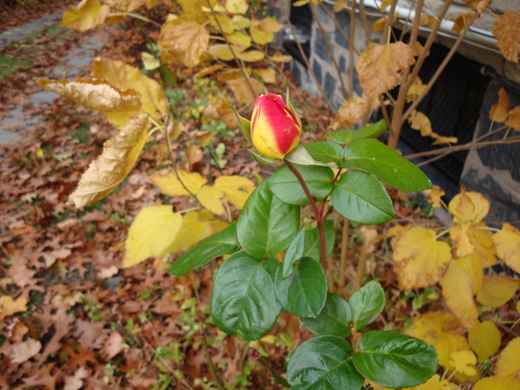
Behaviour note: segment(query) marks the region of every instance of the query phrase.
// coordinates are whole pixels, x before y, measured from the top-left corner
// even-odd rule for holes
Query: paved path
[[[92,34],[80,45],[70,50],[64,58],[63,64],[55,68],[47,75],[49,78],[64,79],[73,79],[76,77],[85,75],[90,64],[96,57],[96,50],[102,46],[102,42],[96,34]],[[37,116],[31,116],[24,114],[23,105],[19,105],[9,110],[7,119],[0,119],[0,144],[5,144],[18,137],[22,130],[30,130],[42,123],[41,118]],[[65,9],[63,11],[43,17],[26,24],[0,34],[0,47],[3,47],[15,41],[22,40],[33,33],[41,30],[48,26],[59,22]],[[41,90],[29,96],[24,103],[37,107],[43,104],[52,102],[59,96],[55,93]]]
[[[59,12],[45,16],[28,23],[6,31],[0,34],[0,47],[4,47],[11,43],[15,41],[21,40],[33,33],[39,31],[48,26],[59,21],[65,11],[65,9]]]

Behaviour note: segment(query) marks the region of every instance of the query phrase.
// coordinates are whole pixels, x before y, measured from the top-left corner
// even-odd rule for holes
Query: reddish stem
[[[326,249],[326,245],[324,227],[323,210],[320,214],[320,211],[306,184],[304,179],[301,174],[293,164],[285,159],[285,162],[290,170],[291,170],[296,177],[303,189],[309,201],[316,220],[318,225],[319,232],[320,244],[321,263],[323,268],[327,270]]]

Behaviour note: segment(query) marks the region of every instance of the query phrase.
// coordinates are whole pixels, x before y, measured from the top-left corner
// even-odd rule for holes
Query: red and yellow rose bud
[[[259,152],[268,157],[276,159],[281,159],[296,147],[300,141],[301,129],[300,123],[295,113],[284,103],[283,98],[279,95],[268,93],[258,97],[255,102],[252,116],[251,127],[251,138],[253,144]]]

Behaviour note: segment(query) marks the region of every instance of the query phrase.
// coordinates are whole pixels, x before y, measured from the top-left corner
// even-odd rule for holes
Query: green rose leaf
[[[343,148],[335,142],[315,142],[304,144],[300,144],[304,147],[314,160],[324,163],[335,162],[333,163],[340,164],[343,158]]]
[[[274,277],[276,272],[280,266],[280,262],[274,257],[270,257],[265,260],[263,264],[264,268],[273,279],[274,281]]]
[[[438,363],[435,349],[421,340],[393,331],[367,331],[360,339],[358,343],[358,352],[354,353],[353,361],[355,368],[368,379],[382,386],[392,388],[409,387],[416,386],[425,382],[436,372]]]
[[[319,235],[319,230],[317,226],[313,227],[315,228],[309,229],[304,226],[290,244],[284,257],[283,266],[283,279],[287,278],[293,271],[292,266],[294,262],[303,257],[309,257],[315,260],[319,260],[321,256],[321,247]],[[324,227],[326,246],[326,255],[329,255],[332,251],[335,239],[335,232],[332,221],[324,221]]]
[[[284,157],[286,160],[295,164],[304,165],[323,166],[327,167],[327,164],[317,161],[313,158],[300,143],[297,147]]]
[[[263,262],[253,258],[243,251],[239,251],[228,258],[219,269],[215,278],[212,294],[210,307],[211,315],[217,327],[228,334],[233,335],[240,333],[246,340],[256,340],[263,336],[274,324],[279,314],[281,308],[276,298],[273,279],[266,270]]]
[[[328,293],[325,305],[318,316],[315,319],[311,318],[301,318],[304,325],[316,335],[333,335],[344,338],[351,334],[351,330],[350,326],[352,323],[352,312],[350,306],[344,299],[337,295],[332,293]]]
[[[327,280],[324,272],[320,264],[311,258],[305,257],[298,261],[293,267],[294,271],[287,279],[283,279],[281,269],[278,269],[275,278],[275,284],[276,296],[283,307],[292,314],[302,317],[309,317],[316,318],[322,309],[325,303],[327,295]]]
[[[390,221],[394,218],[393,207],[391,200],[382,184],[373,176],[360,171],[347,171],[342,174],[339,180],[335,183],[335,187],[332,191],[330,196],[331,202],[336,211],[348,219],[356,222],[368,224],[378,224]]]
[[[384,309],[385,301],[384,291],[380,284],[375,281],[371,281],[356,291],[351,297],[348,302],[352,311],[352,318],[353,326],[358,330],[362,329],[372,322],[382,311]]]
[[[351,358],[352,350],[349,344],[341,338],[336,336],[319,336],[303,342],[293,353],[288,363],[287,376],[287,380],[293,385],[292,390],[360,390],[365,379],[355,370]]]
[[[192,269],[200,267],[207,263],[213,258],[221,255],[234,253],[240,249],[237,239],[236,232],[236,223],[233,223],[223,230],[212,235],[200,241],[191,249],[176,260],[170,267],[168,272],[172,275],[184,275],[190,272]]]
[[[238,241],[244,250],[254,258],[261,259],[267,256],[274,256],[286,248],[292,240],[299,230],[300,218],[300,208],[283,202],[273,195],[268,186],[267,181],[263,181],[250,196],[246,202],[237,222],[237,235]]]
[[[329,133],[329,135],[332,139],[338,143],[342,144],[346,144],[352,141],[357,139],[368,138],[376,138],[380,136],[386,132],[387,128],[386,121],[382,120],[376,123],[357,130],[341,130]]]
[[[428,177],[415,165],[403,157],[393,149],[374,139],[357,139],[345,146],[344,155],[345,161],[340,165],[345,168],[356,168],[370,173],[376,176],[381,180],[388,184],[405,191],[421,191],[432,187],[432,184]]]
[[[305,205],[309,203],[304,191],[296,177],[286,165],[283,165],[268,179],[269,187],[276,197],[286,203],[296,205]],[[328,196],[334,186],[332,182],[334,175],[331,169],[326,167],[307,165],[300,165],[294,164],[294,167],[300,172],[306,183],[312,196],[317,200],[321,200]]]

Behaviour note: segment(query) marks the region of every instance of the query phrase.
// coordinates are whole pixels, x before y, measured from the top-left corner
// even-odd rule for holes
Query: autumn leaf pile
[[[208,307],[216,262],[186,276],[172,277],[165,271],[177,253],[216,231],[222,230],[237,214],[263,172],[244,152],[230,100],[220,92],[227,90],[237,103],[246,104],[260,88],[260,81],[248,77],[249,89],[238,69],[229,69],[221,63],[235,58],[253,65],[263,82],[284,84],[274,70],[262,64],[266,54],[255,47],[268,42],[281,27],[275,20],[242,18],[244,1],[227,1],[225,11],[234,17],[215,17],[198,11],[202,2],[183,2],[185,15],[167,18],[155,37],[181,98],[177,99],[190,113],[174,112],[179,121],[162,123],[169,108],[157,74],[147,77],[140,69],[155,70],[157,58],[140,54],[148,46],[137,21],[93,31],[89,28],[112,21],[108,6],[151,7],[158,1],[88,1],[64,14],[65,23],[105,38],[106,46],[92,65],[92,74],[73,80],[52,80],[46,75],[80,38],[74,33],[57,48],[54,38],[28,42],[36,66],[0,81],[5,107],[23,100],[37,89],[34,79],[39,78],[39,86],[73,100],[58,99],[51,104],[27,108],[28,115],[41,115],[41,124],[24,138],[1,148],[0,217],[0,389],[110,389],[115,387],[138,389],[212,389],[216,375],[231,388],[264,389],[275,385],[260,356],[267,357],[274,371],[284,373],[287,353],[312,336],[294,317],[284,313],[271,333],[252,343],[225,335],[213,326]],[[355,280],[354,266],[367,259],[367,277],[380,280],[389,298],[385,312],[372,326],[379,329],[396,328],[428,342],[437,349],[441,374],[415,390],[514,387],[520,382],[518,323],[518,279],[507,275],[492,275],[487,271],[498,262],[519,273],[520,233],[513,225],[491,226],[484,222],[490,202],[480,194],[464,190],[447,205],[442,204],[439,188],[427,195],[434,207],[444,206],[454,219],[454,225],[446,228],[424,218],[430,207],[393,190],[397,222],[375,228],[353,227],[339,248],[350,260],[347,275]],[[377,96],[396,86],[413,65],[416,54],[410,46],[398,42],[384,45],[372,44],[361,54],[358,70],[365,96],[348,98],[331,127],[351,127],[377,106]],[[304,111],[305,125],[320,123],[326,127],[333,115],[321,107],[321,101],[295,91],[295,104]],[[439,143],[457,142],[433,132],[427,116],[415,110],[408,119],[412,127]],[[502,32],[517,16],[506,14],[496,26],[504,54],[515,60],[510,41],[517,42],[517,31]],[[495,121],[518,127],[517,108],[511,109],[503,91],[492,115]],[[233,45],[209,44],[209,29],[218,26]],[[406,88],[406,101],[413,102],[426,88],[418,78]],[[206,54],[217,63],[205,69],[194,68]],[[207,129],[217,125],[210,120],[225,122],[223,135]],[[178,149],[166,150],[164,137],[178,141]],[[278,64],[289,59],[276,52],[268,60]],[[324,132],[306,132],[303,139],[321,139]],[[173,171],[167,160],[173,156],[183,162]],[[483,1],[467,0],[471,7],[482,12]],[[22,46],[5,49],[28,55]],[[203,78],[215,71],[221,71],[219,78]],[[205,149],[215,147],[211,160]],[[216,150],[221,143],[225,146],[218,156]]]

